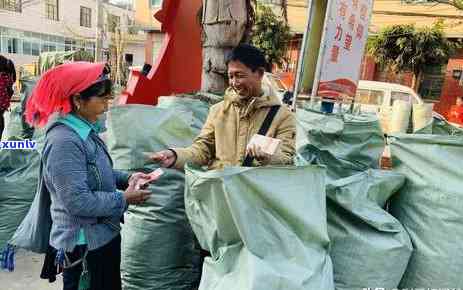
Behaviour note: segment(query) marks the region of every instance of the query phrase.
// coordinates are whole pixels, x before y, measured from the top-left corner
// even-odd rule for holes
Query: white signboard
[[[357,87],[362,59],[368,35],[368,28],[373,5],[373,0],[331,0],[329,4],[327,16],[325,23],[325,30],[323,38],[323,48],[319,59],[318,78],[318,82],[314,83],[313,95],[331,98],[345,98],[347,97],[354,98]]]

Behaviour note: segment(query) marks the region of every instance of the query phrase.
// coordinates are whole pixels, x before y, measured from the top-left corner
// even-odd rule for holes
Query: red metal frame
[[[162,47],[159,56],[147,76],[137,71],[133,71],[128,81],[126,89],[118,100],[118,104],[139,104],[156,105],[159,97],[183,93],[187,93],[199,91],[201,86],[202,58],[201,35],[201,26],[197,17],[197,13],[201,6],[201,0],[164,0],[162,9],[153,16],[163,24],[161,29],[165,34]]]

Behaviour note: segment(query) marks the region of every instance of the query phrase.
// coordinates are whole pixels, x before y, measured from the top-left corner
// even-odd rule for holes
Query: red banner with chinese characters
[[[373,0],[331,0],[329,3],[327,16],[325,23],[321,57],[318,71],[319,81],[315,85],[314,95],[336,99],[341,98],[353,98],[355,95],[360,72],[361,63],[368,35],[368,28],[373,4]]]

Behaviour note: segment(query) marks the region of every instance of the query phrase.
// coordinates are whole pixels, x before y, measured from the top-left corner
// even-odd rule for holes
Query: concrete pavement
[[[19,251],[16,256],[15,272],[4,272],[0,271],[0,289],[5,290],[62,290],[62,277],[59,275],[56,282],[50,283],[46,280],[40,279],[40,273],[43,263],[43,259],[44,255],[40,255],[24,251]]]

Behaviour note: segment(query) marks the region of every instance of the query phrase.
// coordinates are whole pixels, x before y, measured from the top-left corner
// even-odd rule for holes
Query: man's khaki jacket
[[[281,104],[277,97],[264,92],[264,94],[260,97],[245,100],[229,88],[226,93],[223,101],[211,107],[207,120],[200,134],[189,148],[173,148],[177,155],[176,168],[182,168],[188,162],[203,166],[207,166],[211,169],[219,169],[225,166],[238,166],[242,164],[246,154],[246,148],[252,136],[258,132],[271,107],[275,105],[281,105],[268,131],[266,136],[280,139],[282,141],[278,152],[265,162],[254,161],[254,166],[265,165],[292,165],[295,152],[295,143],[296,127],[294,114],[285,106]]]

